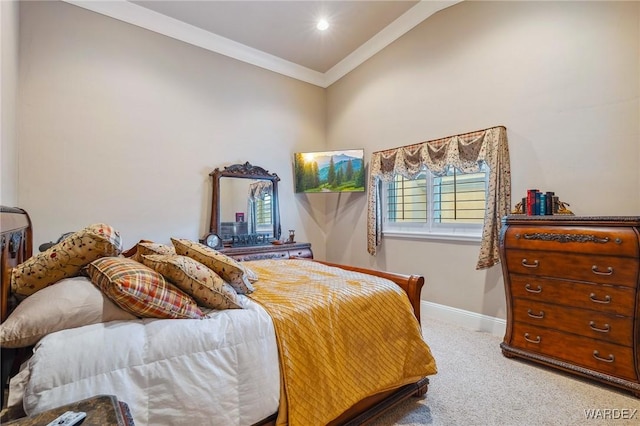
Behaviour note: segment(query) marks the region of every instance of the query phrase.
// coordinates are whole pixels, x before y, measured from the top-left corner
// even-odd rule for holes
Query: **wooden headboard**
[[[12,304],[10,300],[10,279],[11,269],[32,256],[32,230],[31,221],[28,214],[22,209],[11,207],[0,206],[0,221],[1,241],[0,272],[1,282],[0,287],[1,291],[0,298],[0,321],[4,321],[14,306]]]

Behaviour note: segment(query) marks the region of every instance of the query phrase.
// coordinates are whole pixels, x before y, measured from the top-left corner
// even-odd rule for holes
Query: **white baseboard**
[[[430,302],[421,300],[421,313],[423,317],[431,318],[444,321],[463,327],[478,331],[486,332],[499,337],[503,337],[506,329],[506,320],[477,313]]]

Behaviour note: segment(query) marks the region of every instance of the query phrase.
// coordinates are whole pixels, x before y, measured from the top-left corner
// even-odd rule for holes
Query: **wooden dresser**
[[[239,261],[245,261],[276,258],[285,259],[297,257],[313,259],[313,255],[310,243],[285,243],[278,245],[270,244],[266,245],[235,247],[226,247],[218,251]]]
[[[636,397],[640,397],[640,217],[600,217],[511,215],[504,218],[501,232],[500,249],[507,302],[507,329],[501,348],[506,357],[520,357],[593,379],[631,391]]]

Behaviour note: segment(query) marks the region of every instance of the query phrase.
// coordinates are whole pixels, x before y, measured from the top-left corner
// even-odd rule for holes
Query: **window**
[[[408,234],[412,237],[431,237],[460,239],[481,242],[476,269],[485,269],[500,262],[499,244],[500,240],[500,221],[511,209],[511,183],[509,153],[505,126],[494,127],[386,150],[373,152],[369,166],[369,175],[370,187],[368,192],[367,227],[367,250],[372,256],[376,255],[385,235],[400,234]],[[388,185],[381,183],[392,181],[395,174],[417,173],[428,169],[438,171],[446,175],[447,165],[486,164],[483,169],[486,185],[486,207],[483,224],[467,223],[460,217],[458,180],[461,174],[456,175],[456,212],[454,222],[445,222],[441,214],[438,222],[434,221],[434,214],[433,177],[425,175],[426,188],[424,195],[426,201],[425,222],[399,221],[392,215],[389,221],[388,196]],[[391,199],[394,204],[404,203],[404,198]],[[441,201],[439,209],[436,205],[436,210],[443,210]],[[450,180],[452,176],[443,176]],[[391,211],[396,211],[395,206]]]
[[[489,174],[487,166],[483,165],[478,173],[464,173],[451,166],[447,168],[445,175],[437,177],[426,169],[414,179],[407,179],[399,175],[395,175],[393,181],[389,182],[383,190],[384,198],[383,202],[385,214],[383,228],[385,234],[400,234],[437,236],[443,238],[478,239],[481,235],[486,206],[488,180]]]
[[[260,231],[267,231],[271,232],[273,230],[272,213],[271,206],[272,206],[270,194],[263,194],[263,197],[257,197],[255,201],[256,222],[257,230]]]

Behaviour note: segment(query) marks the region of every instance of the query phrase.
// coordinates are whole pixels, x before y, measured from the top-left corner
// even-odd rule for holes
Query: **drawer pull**
[[[538,284],[537,289],[533,289],[529,283],[528,282],[525,286],[525,290],[528,292],[533,293],[541,293],[542,289],[543,288],[539,285]]]
[[[594,350],[593,353],[593,357],[598,360],[601,361],[611,363],[615,361],[615,357],[613,354],[609,354],[607,358],[600,357],[599,351],[598,350]]]
[[[611,302],[611,297],[608,295],[607,294],[603,300],[597,298],[595,293],[591,293],[589,297],[593,302],[598,303],[607,304]]]
[[[599,269],[597,265],[593,265],[592,268],[592,272],[595,274],[599,275],[603,275],[608,276],[613,274],[613,267],[608,267],[606,272],[599,271]]]
[[[539,314],[535,314],[531,309],[528,309],[528,316],[532,317],[533,318],[540,319],[544,318],[544,311],[540,311]]]
[[[541,340],[541,337],[537,335],[535,339],[531,339],[529,333],[525,333],[524,337],[526,341],[530,342],[531,343],[539,344]],[[595,357],[595,352],[594,355]]]
[[[525,259],[522,259],[521,263],[524,267],[531,268],[536,268],[539,266],[539,262],[538,260],[534,260],[533,263],[528,263],[528,261],[525,257]]]
[[[604,328],[602,328],[596,327],[596,323],[594,321],[590,321],[590,323],[589,325],[591,329],[598,332],[607,333],[610,331],[610,325],[605,323]]]

